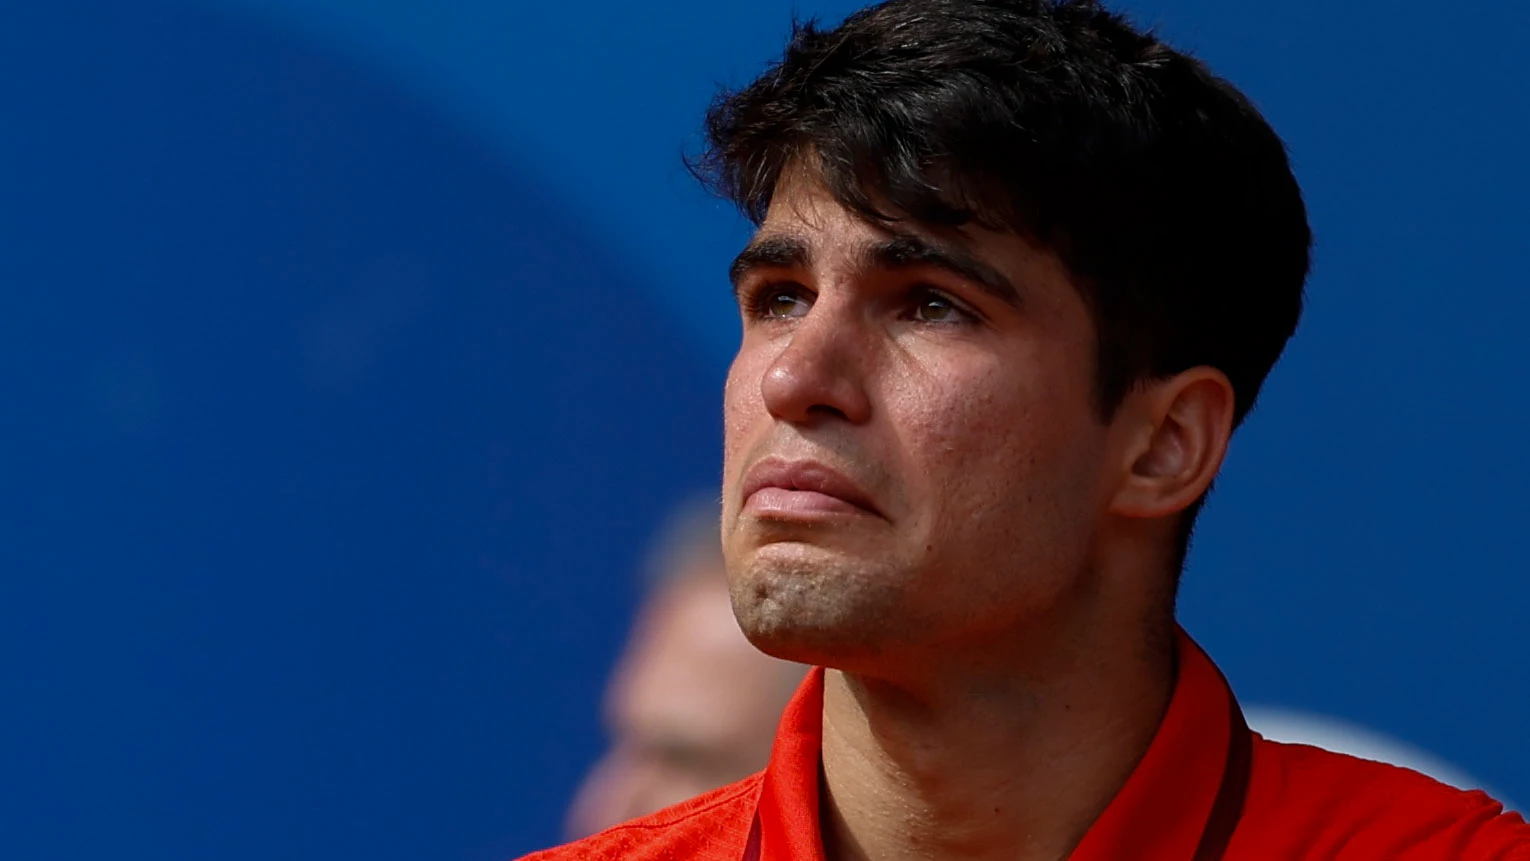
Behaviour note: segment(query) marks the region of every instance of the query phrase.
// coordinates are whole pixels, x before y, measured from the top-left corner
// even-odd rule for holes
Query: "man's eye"
[[[939,324],[967,322],[971,317],[950,299],[938,294],[926,293],[917,298],[913,311],[913,318],[919,322]]]
[[[812,304],[799,287],[776,287],[768,289],[761,294],[755,304],[757,315],[767,318],[784,319],[804,316]]]

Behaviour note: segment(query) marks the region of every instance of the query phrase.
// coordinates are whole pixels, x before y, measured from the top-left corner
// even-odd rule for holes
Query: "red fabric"
[[[1245,732],[1225,680],[1198,646],[1181,633],[1178,647],[1179,674],[1168,712],[1146,755],[1071,856],[1071,861],[1187,861],[1206,856],[1206,844],[1229,861],[1530,861],[1530,826],[1479,791],[1460,791],[1408,770],[1304,746],[1275,743]],[[769,765],[764,772],[653,815],[626,823],[581,841],[526,856],[524,861],[595,859],[740,861],[757,851],[758,861],[823,861],[818,825],[823,670],[812,670],[783,715]],[[1229,755],[1244,743],[1246,780],[1228,780]],[[1229,842],[1206,836],[1217,828],[1233,785]],[[1233,753],[1233,776],[1239,775],[1237,754]]]

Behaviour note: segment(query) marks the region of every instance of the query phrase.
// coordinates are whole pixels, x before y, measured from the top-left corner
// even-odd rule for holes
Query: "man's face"
[[[742,343],[726,384],[723,536],[735,611],[752,642],[778,657],[841,666],[983,647],[1053,606],[1072,588],[1085,588],[1091,547],[1108,499],[1108,429],[1095,411],[1095,331],[1086,305],[1055,257],[1012,235],[974,229],[933,231],[908,222],[874,226],[844,209],[815,181],[800,174],[782,180],[761,229],[733,268],[743,319]]]

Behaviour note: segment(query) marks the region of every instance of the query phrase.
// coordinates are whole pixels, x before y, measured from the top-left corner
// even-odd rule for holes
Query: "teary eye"
[[[931,291],[923,291],[916,296],[911,316],[919,322],[937,324],[947,324],[969,322],[972,316],[952,300],[942,294]]]
[[[944,322],[952,316],[956,310],[951,304],[942,299],[933,297],[921,301],[916,313],[919,318],[926,322]]]
[[[786,319],[804,316],[811,306],[811,302],[799,285],[779,285],[763,290],[754,304],[756,313],[761,317],[777,319]]]

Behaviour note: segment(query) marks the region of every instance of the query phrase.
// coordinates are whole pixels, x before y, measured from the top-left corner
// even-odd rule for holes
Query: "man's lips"
[[[857,513],[881,516],[868,495],[849,479],[820,462],[809,460],[791,461],[770,457],[757,462],[745,475],[742,491],[743,508],[755,513],[782,516],[812,517],[841,513]]]

